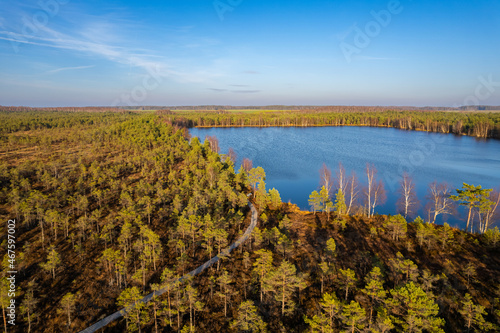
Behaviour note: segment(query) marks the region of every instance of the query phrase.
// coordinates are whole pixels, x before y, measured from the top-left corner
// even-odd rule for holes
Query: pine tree
[[[11,297],[9,297],[10,282],[8,281],[6,277],[0,277],[0,302],[2,309],[2,311],[4,326],[5,333],[7,333],[7,317],[6,310],[7,312],[7,307],[10,306],[10,301]]]
[[[373,315],[373,310],[376,305],[381,302],[386,298],[386,292],[383,286],[383,278],[382,273],[379,267],[375,266],[371,271],[365,278],[365,284],[366,282],[365,288],[361,291],[370,298],[370,305],[369,326],[371,327]]]
[[[442,245],[442,249],[445,250],[446,246],[451,243],[453,239],[453,231],[451,227],[450,227],[448,223],[444,223],[442,227],[438,230],[439,238],[440,241]]]
[[[196,323],[195,319],[196,311],[201,311],[205,305],[199,301],[199,294],[198,290],[189,283],[185,286],[184,293],[184,300],[185,304],[189,307],[190,321],[190,332],[193,332],[195,327]]]
[[[456,189],[457,195],[450,196],[451,199],[455,201],[460,201],[460,205],[466,206],[468,209],[468,214],[466,226],[466,231],[470,225],[471,226],[470,230],[472,233],[473,227],[473,219],[471,222],[472,212],[474,208],[487,207],[493,205],[493,201],[489,200],[489,194],[493,189],[482,189],[481,185],[477,186],[471,185],[464,183],[462,189]],[[483,230],[480,231],[484,232]]]
[[[407,223],[404,217],[398,214],[399,215],[391,216],[384,225],[384,226],[392,235],[392,239],[397,242],[400,238],[404,238],[406,237],[407,227]]]
[[[374,325],[375,329],[374,332],[381,333],[385,333],[390,331],[395,328],[394,319],[388,313],[387,309],[386,308],[382,308],[381,310],[377,312],[377,319]]]
[[[329,238],[326,243],[326,247],[325,251],[330,262],[335,257],[336,253],[336,244],[334,239],[333,238]]]
[[[334,318],[336,318],[340,313],[342,306],[341,302],[339,301],[335,295],[336,294],[324,293],[321,302],[320,300],[320,305],[322,309],[328,317],[329,322],[329,326],[333,329],[334,325]]]
[[[301,278],[297,276],[296,271],[296,267],[288,261],[284,260],[278,268],[273,272],[269,276],[269,284],[273,287],[273,291],[275,294],[275,299],[282,303],[282,315],[286,314],[285,313],[285,305],[287,305],[289,310],[293,310],[293,306],[294,304],[291,300],[292,294],[303,282]]]
[[[26,316],[28,323],[28,333],[32,332],[31,331],[31,322],[39,315],[35,311],[39,300],[34,297],[34,289],[37,287],[33,280],[28,283],[28,288],[25,295],[24,299],[20,307],[20,311],[22,315]]]
[[[476,274],[476,269],[473,263],[468,263],[463,269],[463,273],[466,275],[467,279],[467,288],[469,288],[471,278],[475,278]]]
[[[270,190],[269,191],[267,206],[272,210],[279,210],[282,204],[281,198],[279,192],[274,188]]]
[[[322,205],[322,210],[327,213],[327,218],[329,222],[329,220],[330,214],[329,214],[334,205],[333,204],[330,198],[329,192],[324,185],[320,190],[319,195],[321,199]]]
[[[399,251],[396,258],[389,259],[389,265],[392,271],[393,271],[395,284],[396,286],[400,280],[400,274],[405,275],[406,283],[410,280],[415,281],[418,277],[418,266],[413,263],[413,261],[404,258],[404,257]]]
[[[283,232],[286,232],[291,228],[292,224],[292,223],[288,215],[285,215],[281,221],[279,223],[279,228],[282,229]]]
[[[54,245],[50,246],[49,251],[47,258],[47,262],[45,263],[40,264],[41,268],[47,271],[52,272],[53,279],[55,279],[55,272],[57,268],[61,263],[61,261],[58,252],[56,251]]]
[[[345,291],[345,299],[346,301],[348,297],[348,293],[350,289],[350,288],[354,287],[357,281],[357,278],[355,277],[355,273],[353,270],[349,269],[343,270],[344,269],[339,269],[339,271],[340,277],[339,277],[341,285],[344,287]]]
[[[253,168],[248,171],[248,179],[254,191],[257,189],[257,184],[261,184],[265,182],[266,176],[264,169],[261,167],[255,167],[257,168]]]
[[[168,311],[169,323],[173,322],[172,321],[172,317],[171,294],[174,286],[173,281],[178,279],[178,276],[176,276],[174,271],[166,267],[163,271],[161,277],[161,281],[164,286],[167,290],[167,301]]]
[[[267,208],[268,202],[268,197],[264,183],[260,183],[256,192],[255,193],[255,202],[261,212],[265,210]]]
[[[144,252],[144,256],[149,258],[150,262],[153,261],[153,268],[156,272],[156,264],[157,260],[161,255],[163,251],[160,238],[157,234],[147,227],[143,226],[141,229],[141,235],[145,240]]]
[[[322,261],[319,265],[321,277],[321,293],[323,293],[324,281],[330,274],[331,272],[328,262],[324,261]]]
[[[236,317],[231,323],[230,327],[232,332],[245,332],[266,333],[267,331],[266,324],[258,314],[257,309],[254,305],[252,301],[243,301],[238,308]]]
[[[488,229],[483,235],[484,238],[487,244],[492,247],[495,248],[500,241],[500,231],[498,227],[496,227],[492,229]]]
[[[292,242],[285,234],[281,234],[280,232],[280,235],[278,239],[277,245],[283,252],[283,258],[287,259],[287,251],[291,250],[292,248],[293,243]]]
[[[324,205],[323,200],[321,196],[317,191],[313,191],[309,197],[309,205],[312,206],[314,214],[318,211],[324,209]]]
[[[304,321],[308,326],[309,324],[310,332],[313,333],[333,333],[337,332],[330,324],[327,317],[326,318],[325,314],[322,313],[318,315],[315,315],[311,318],[304,316]]]
[[[273,259],[272,252],[262,249],[255,252],[259,257],[256,260],[253,265],[254,267],[253,272],[260,284],[260,301],[263,301],[264,286],[265,280],[265,276],[271,271]]]
[[[354,333],[357,331],[361,332],[365,326],[364,323],[366,320],[366,313],[364,309],[360,306],[358,302],[352,301],[349,305],[344,306],[342,314],[342,321],[344,325],[348,330],[348,332]]]
[[[156,293],[154,293],[152,298],[148,304],[148,306],[152,308],[153,310],[153,316],[155,329],[155,333],[158,333],[158,318],[160,313],[161,303],[161,302],[156,292],[157,291],[161,289],[161,286],[158,284],[151,284],[151,290]]]
[[[337,192],[335,202],[335,209],[338,215],[341,215],[345,213],[347,209],[347,205],[346,207],[344,192],[343,194],[342,189],[338,188],[340,189]]]
[[[227,271],[228,270],[223,269],[222,273],[217,280],[218,283],[220,288],[220,293],[217,294],[222,298],[224,298],[224,314],[226,318],[227,316],[227,309],[228,297],[230,296],[231,292],[230,284],[233,282]]]
[[[391,291],[392,299],[387,302],[388,306],[392,312],[397,317],[402,318],[400,330],[411,333],[427,331],[434,332],[444,332],[441,327],[444,325],[444,319],[437,317],[439,310],[438,305],[434,302],[433,298],[428,295],[412,281],[401,287]]]
[[[127,320],[127,330],[132,331],[137,331],[141,332],[141,325],[146,321],[147,317],[144,313],[145,304],[141,302],[142,296],[139,289],[135,287],[128,288],[122,291],[117,300],[118,305],[124,308],[131,307],[125,316]]]
[[[71,293],[66,293],[68,294],[64,295],[60,303],[60,307],[62,311],[62,312],[66,314],[68,319],[67,327],[69,331],[69,329],[71,325],[71,315],[75,308],[76,302],[76,297],[75,295]]]
[[[467,293],[464,300],[461,302],[463,306],[459,309],[459,313],[462,315],[465,322],[465,327],[467,328],[467,332],[470,332],[471,328],[476,328],[478,332],[484,332],[493,329],[493,325],[485,320],[483,316],[487,315],[484,307],[480,305],[476,305],[473,303],[471,295]]]

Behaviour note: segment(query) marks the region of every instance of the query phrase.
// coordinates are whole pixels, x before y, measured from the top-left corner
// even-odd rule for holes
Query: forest
[[[78,332],[119,309],[129,308],[124,317],[109,323],[104,332],[490,332],[500,331],[500,230],[494,226],[498,219],[498,192],[465,183],[461,189],[444,188],[441,183],[430,184],[428,216],[414,216],[415,203],[410,176],[401,178],[400,215],[377,215],[376,208],[385,195],[372,165],[367,165],[363,187],[340,166],[333,172],[324,165],[317,190],[310,194],[311,211],[302,211],[293,204],[283,203],[277,189],[267,189],[265,170],[245,158],[237,170],[235,151],[220,152],[216,137],[207,137],[203,142],[189,136],[189,126],[293,126],[346,125],[387,126],[498,138],[500,114],[407,111],[341,112],[260,112],[244,114],[225,112],[200,113],[167,111],[148,112],[99,108],[92,110],[0,110],[0,196],[2,272],[0,282],[0,299],[4,332]],[[466,231],[433,223],[439,214],[451,213],[452,204],[462,206],[468,213]],[[249,227],[251,216],[249,201],[258,209],[258,222],[249,239],[229,254],[226,249]],[[11,265],[15,265],[15,326],[9,324],[10,280]],[[190,279],[177,279],[216,255],[221,258],[216,264]],[[168,291],[146,303],[139,302],[146,294],[165,287]],[[16,220],[12,239],[8,220]],[[15,244],[15,258],[6,250]]]
[[[250,112],[234,112],[225,110],[209,111],[173,112],[169,118],[172,124],[189,127],[243,127],[254,126],[259,127],[282,126],[298,126],[302,127],[319,126],[354,126],[391,127],[406,130],[413,130],[474,136],[481,138],[500,138],[500,112],[475,112],[404,110],[392,110],[380,107],[331,107],[312,110]]]

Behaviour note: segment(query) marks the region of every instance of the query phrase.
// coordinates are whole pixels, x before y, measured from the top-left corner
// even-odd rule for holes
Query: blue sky
[[[500,105],[500,1],[325,1],[215,0],[114,1],[36,0],[22,1],[0,0],[0,105],[53,106],[126,105],[190,105],[213,104],[236,105],[377,105],[454,106],[466,104]]]

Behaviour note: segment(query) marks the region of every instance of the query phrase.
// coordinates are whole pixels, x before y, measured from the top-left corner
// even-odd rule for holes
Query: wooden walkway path
[[[106,317],[83,330],[79,333],[90,333],[95,332],[123,316],[133,309],[133,305],[118,311]],[[249,202],[252,214],[251,217],[251,222],[244,234],[239,239],[223,251],[229,254],[234,249],[241,245],[245,241],[247,240],[257,223],[258,213],[253,204]],[[219,260],[219,256],[215,256],[195,269],[181,277],[177,281],[182,281],[198,274],[214,264]],[[162,288],[147,295],[138,302],[148,303],[153,297],[161,295],[167,291],[167,285]],[[170,284],[176,281],[171,281]]]

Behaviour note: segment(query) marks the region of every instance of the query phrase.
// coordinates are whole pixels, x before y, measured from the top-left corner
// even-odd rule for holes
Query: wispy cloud
[[[95,67],[94,65],[90,65],[88,66],[84,66],[66,67],[59,68],[52,70],[50,70],[45,73],[49,74],[57,73],[59,72],[71,70],[78,70],[91,68]]]
[[[243,94],[252,93],[258,93],[262,91],[260,90],[231,90],[231,92],[236,93],[245,93]]]
[[[226,89],[211,88],[210,88],[207,89],[217,92],[224,92],[228,90]]]
[[[261,74],[257,71],[251,70],[245,70],[247,71],[243,71],[242,73],[247,74]]]
[[[129,46],[128,38],[121,38],[116,32],[122,31],[111,23],[104,22],[98,18],[93,18],[93,20],[84,24],[84,28],[63,29],[46,26],[40,26],[36,34],[28,35],[6,30],[0,30],[0,40],[10,41],[13,45],[25,44],[58,49],[69,52],[84,53],[122,65],[141,68],[149,74],[153,73],[157,76],[171,79],[183,83],[204,83],[221,76],[224,69],[217,63],[217,59],[211,64],[199,69],[189,66],[178,66],[185,59],[169,59],[153,50],[140,49],[135,46]],[[182,27],[181,30],[189,31],[193,27]],[[175,70],[172,64],[176,64]]]
[[[229,86],[236,87],[249,87],[249,85],[234,84],[233,85],[229,85]]]

